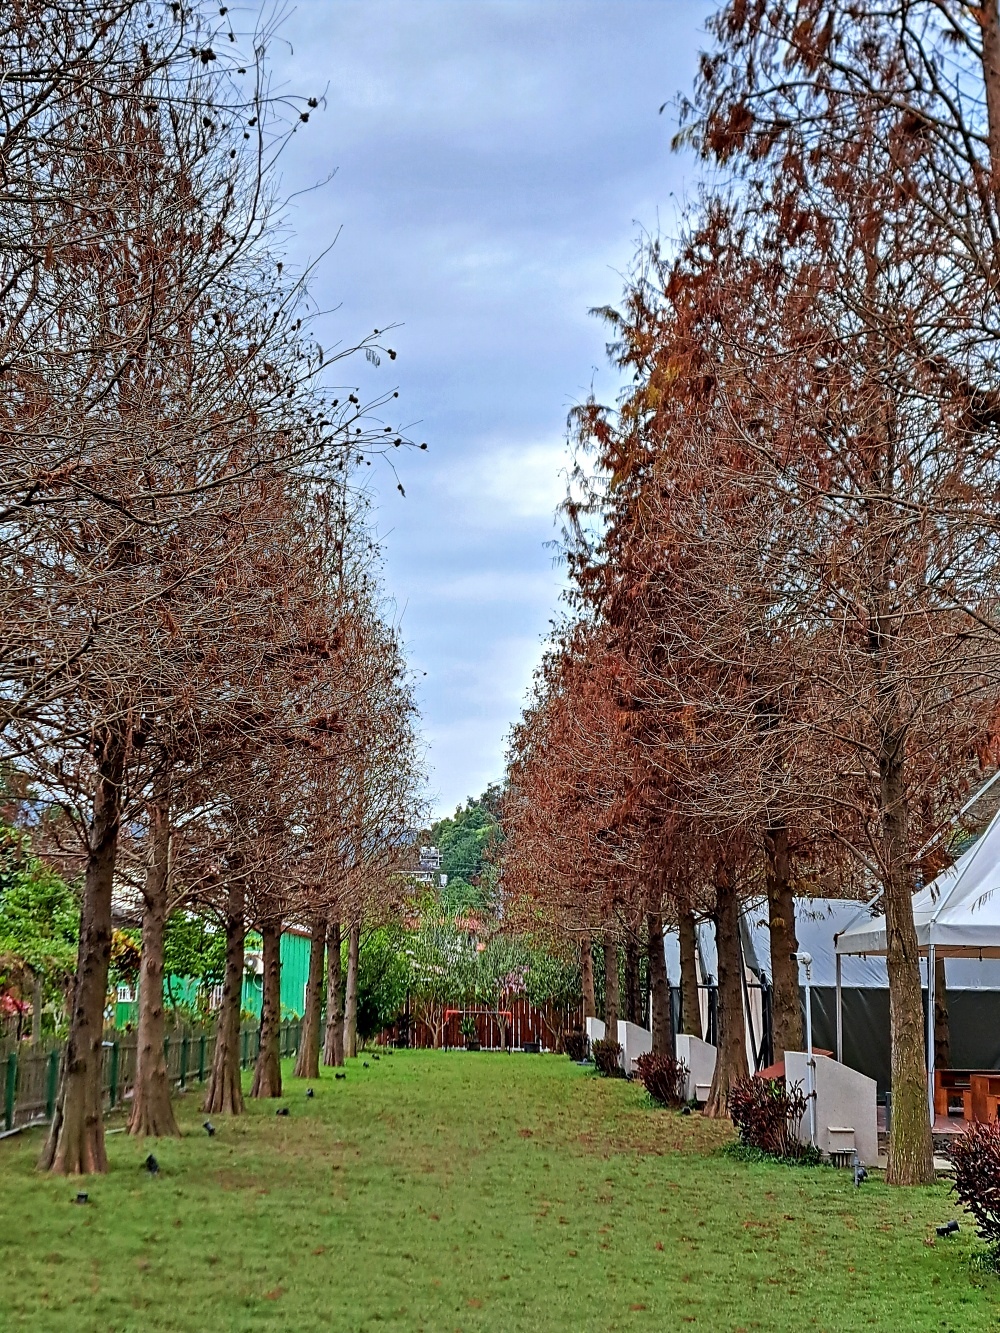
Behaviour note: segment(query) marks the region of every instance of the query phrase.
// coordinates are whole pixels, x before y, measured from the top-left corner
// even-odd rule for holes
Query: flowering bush
[[[686,1100],[687,1081],[689,1072],[686,1064],[670,1055],[650,1053],[639,1056],[635,1062],[635,1070],[650,1096],[662,1105],[670,1107],[680,1107]]]

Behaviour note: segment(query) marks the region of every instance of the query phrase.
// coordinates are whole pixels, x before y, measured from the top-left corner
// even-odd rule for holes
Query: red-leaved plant
[[[599,1073],[607,1077],[624,1077],[624,1072],[621,1067],[622,1046],[617,1042],[606,1039],[593,1042],[592,1053],[595,1065]]]
[[[1000,1124],[994,1123],[983,1124],[973,1123],[950,1147],[949,1152],[955,1171],[952,1188],[965,1208],[972,1214],[981,1237],[994,1244],[1000,1243]]]
[[[647,1092],[654,1100],[667,1107],[680,1107],[685,1101],[689,1070],[685,1063],[668,1054],[656,1054],[651,1052],[639,1056],[634,1063],[634,1067]]]
[[[741,1080],[729,1090],[728,1109],[742,1144],[778,1158],[796,1158],[803,1154],[805,1147],[799,1139],[798,1132],[806,1107],[805,1099],[799,1087],[787,1088],[784,1079],[765,1079],[754,1076]]]
[[[578,1062],[586,1060],[586,1034],[578,1029],[563,1034],[563,1048],[567,1056],[572,1060]]]

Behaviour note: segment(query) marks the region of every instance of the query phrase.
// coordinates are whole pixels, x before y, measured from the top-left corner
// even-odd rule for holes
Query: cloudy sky
[[[405,500],[386,471],[376,476],[378,525],[386,548],[386,580],[419,683],[433,807],[443,814],[502,775],[505,734],[517,716],[559,597],[560,573],[546,544],[558,535],[552,514],[564,491],[566,413],[594,386],[602,396],[614,393],[615,377],[605,366],[603,329],[588,309],[617,301],[640,230],[671,232],[678,202],[695,182],[691,163],[669,151],[674,118],[658,106],[691,86],[709,3],[704,0],[300,0],[272,51],[279,82],[295,93],[326,94],[326,104],[296,136],[283,162],[282,190],[288,195],[336,174],[322,189],[299,196],[290,207],[290,258],[304,263],[337,239],[312,288],[323,314],[320,341],[327,346],[391,324],[398,359],[362,383],[400,390],[401,419],[429,449],[399,459]]]

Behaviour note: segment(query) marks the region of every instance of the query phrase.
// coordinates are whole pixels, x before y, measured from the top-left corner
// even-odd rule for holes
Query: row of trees
[[[578,492],[566,507],[571,603],[538,677],[534,699],[512,741],[506,875],[535,911],[585,941],[601,931],[611,949],[621,925],[659,939],[664,916],[679,923],[689,985],[691,912],[714,918],[719,946],[719,1060],[708,1113],[725,1113],[727,1090],[744,1073],[738,900],[765,895],[769,906],[777,1051],[801,1046],[792,892],[877,894],[887,918],[892,1042],[893,1115],[887,1178],[901,1184],[932,1179],[918,956],[910,894],[939,867],[948,842],[941,837],[980,771],[995,764],[998,692],[998,455],[997,270],[1000,259],[1000,30],[996,0],[976,7],[946,0],[869,3],[734,1],[717,11],[694,95],[682,105],[682,139],[712,166],[712,177],[672,245],[644,243],[620,309],[602,312],[614,331],[610,354],[629,382],[613,408],[590,400],[575,415]],[[664,1004],[653,1001],[654,1040],[667,1042]]]
[[[279,1010],[277,949],[283,920],[308,921],[319,966],[311,977],[305,1057],[317,1054],[324,945],[349,929],[355,963],[360,917],[387,909],[404,831],[418,823],[418,762],[409,676],[381,595],[359,469],[409,441],[383,418],[396,393],[368,403],[333,379],[339,361],[362,351],[373,364],[396,357],[379,332],[328,355],[311,332],[306,274],[289,275],[276,244],[284,224],[273,170],[290,135],[304,131],[318,99],[272,96],[267,75],[268,31],[235,32],[228,11],[120,0],[25,0],[0,15],[2,139],[0,143],[0,743],[6,763],[28,786],[24,812],[37,854],[81,886],[78,959],[60,1093],[42,1165],[60,1173],[106,1170],[99,1071],[115,899],[139,899],[142,918],[138,1080],[130,1127],[137,1134],[176,1133],[162,1056],[165,922],[182,904],[215,914],[226,936],[226,970],[208,1104],[213,1111],[242,1108],[237,1048],[246,928],[259,928],[264,952],[264,1027],[255,1093],[275,1093]]]

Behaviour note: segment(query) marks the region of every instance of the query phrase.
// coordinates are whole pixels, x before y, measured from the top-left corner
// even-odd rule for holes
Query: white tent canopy
[[[920,953],[926,955],[930,949],[938,956],[954,958],[1000,958],[1000,817],[999,813],[991,822],[982,836],[930,884],[913,897],[913,910]],[[835,938],[837,955],[885,955],[888,950],[885,915],[869,918],[862,915]]]
[[[931,1123],[934,1124],[934,1062],[935,960],[937,956],[953,958],[1000,958],[1000,812],[977,841],[931,883],[913,897],[913,911],[919,950],[927,959],[927,1024],[928,1090]],[[840,965],[844,955],[884,955],[888,952],[885,915],[868,919],[863,917],[836,936],[838,973],[837,1002],[838,1058],[842,1048],[842,1027]]]

